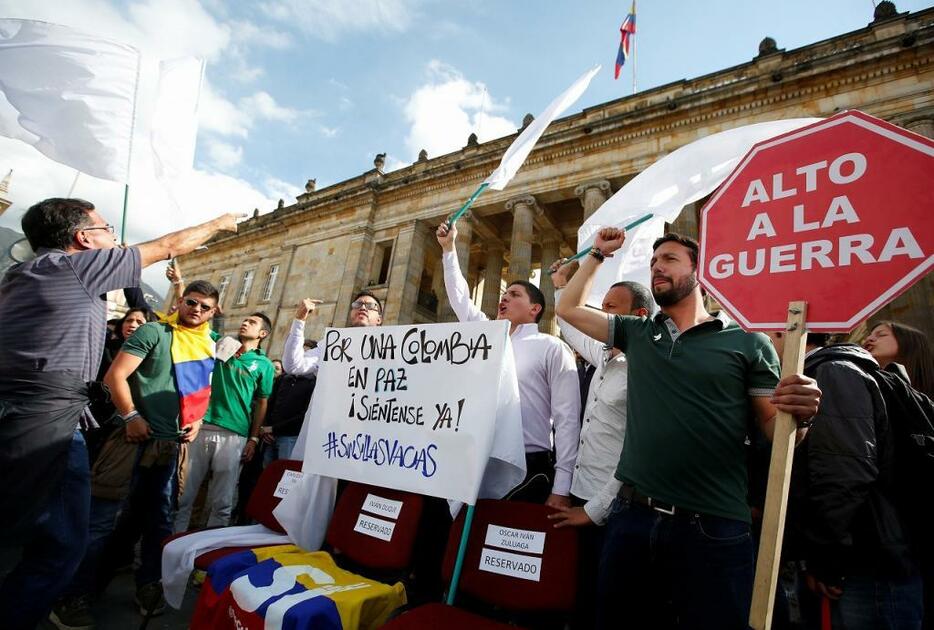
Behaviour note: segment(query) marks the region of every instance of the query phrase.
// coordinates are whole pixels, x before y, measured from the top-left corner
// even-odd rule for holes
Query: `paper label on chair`
[[[540,532],[506,527],[493,524],[488,524],[484,545],[528,553],[543,554],[546,532]]]
[[[533,557],[490,549],[484,548],[481,555],[479,569],[485,571],[536,582],[540,581],[541,563],[542,559],[538,557]]]
[[[283,498],[287,496],[290,490],[296,487],[300,482],[303,477],[303,472],[290,470],[285,470],[281,479],[274,493],[275,497]]]
[[[361,513],[354,528],[356,532],[386,541],[391,541],[396,523]]]
[[[397,520],[403,504],[402,501],[391,500],[371,494],[368,494],[363,504],[362,509],[368,512],[393,519]]]

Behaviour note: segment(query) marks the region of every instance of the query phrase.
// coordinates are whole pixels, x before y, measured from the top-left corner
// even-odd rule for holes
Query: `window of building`
[[[218,304],[222,307],[226,292],[229,286],[231,276],[228,274],[221,277],[218,288],[219,294]]]
[[[253,282],[255,270],[246,270],[244,273],[240,289],[235,304],[239,306],[246,304]]]
[[[376,243],[375,248],[371,276],[371,285],[381,285],[388,282],[391,266],[394,240],[388,240]]]
[[[275,285],[280,265],[276,264],[270,267],[267,276],[263,289],[261,299],[264,302],[268,302],[271,298]]]

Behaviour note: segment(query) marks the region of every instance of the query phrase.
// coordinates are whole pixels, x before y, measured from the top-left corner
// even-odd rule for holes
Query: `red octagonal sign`
[[[862,113],[852,110],[755,145],[704,207],[702,217],[699,274],[701,283],[746,330],[784,330],[789,301],[807,301],[807,329],[818,331],[849,331],[922,277],[934,263],[934,141]]]

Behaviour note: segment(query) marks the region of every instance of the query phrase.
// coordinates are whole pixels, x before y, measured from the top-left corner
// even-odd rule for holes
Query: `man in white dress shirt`
[[[282,360],[285,373],[293,375],[308,375],[317,374],[323,348],[323,343],[305,351],[305,323],[308,315],[314,312],[321,300],[306,298],[299,304],[283,352]],[[355,327],[378,326],[382,325],[382,304],[371,292],[363,290],[355,296],[351,304],[350,326]]]
[[[571,489],[572,507],[564,509],[548,517],[556,522],[555,527],[576,526],[581,527],[578,573],[579,585],[577,608],[572,628],[592,628],[594,624],[596,579],[603,542],[603,527],[610,513],[610,506],[618,494],[621,484],[614,476],[625,437],[627,410],[627,364],[625,356],[616,348],[609,348],[558,318],[558,324],[564,339],[586,361],[596,367],[586,397],[577,459]],[[647,287],[634,282],[623,281],[612,284],[602,300],[602,310],[606,313],[647,317],[653,314],[655,303]],[[563,260],[551,266],[556,305],[577,263],[565,264]]]
[[[526,455],[527,477],[507,498],[544,503],[557,508],[571,507],[570,494],[579,437],[580,391],[575,361],[567,345],[556,337],[540,332],[538,328],[545,306],[544,297],[539,289],[523,278],[510,284],[499,303],[497,318],[510,321],[510,338],[516,363]],[[490,319],[471,302],[467,284],[463,277],[455,251],[456,227],[443,222],[437,229],[436,236],[442,248],[445,286],[452,308],[460,321],[481,321]],[[554,430],[554,451],[552,447],[552,430]]]

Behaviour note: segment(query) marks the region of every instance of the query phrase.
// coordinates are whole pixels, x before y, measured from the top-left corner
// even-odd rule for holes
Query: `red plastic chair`
[[[576,597],[578,544],[577,531],[573,528],[555,529],[547,516],[555,511],[546,505],[507,501],[480,500],[477,504],[467,546],[458,592],[511,613],[567,614],[573,611]],[[538,582],[482,570],[480,566],[488,524],[546,533]],[[390,621],[384,628],[391,629],[439,628],[452,629],[516,628],[458,608],[438,603],[418,607]],[[462,510],[451,531],[443,568],[444,579],[449,582],[452,576],[466,511]],[[488,546],[492,550],[518,553]],[[531,558],[539,555],[519,553]]]
[[[424,506],[424,497],[418,494],[350,482],[339,496],[326,535],[326,542],[334,550],[335,560],[345,558],[358,567],[384,571],[399,571],[410,567],[413,561],[416,537]],[[354,530],[361,515],[395,523],[390,539],[388,541]],[[363,508],[369,495],[402,503],[395,519]]]
[[[294,460],[273,460],[263,471],[249,499],[245,511],[250,518],[276,532],[285,533],[285,531],[273,514],[273,510],[278,506],[282,499],[274,494],[286,470],[300,471],[302,467],[302,462]],[[225,547],[207,552],[196,557],[194,564],[196,569],[205,570],[215,561],[232,553],[260,547],[266,545],[254,545],[245,547]],[[173,540],[188,535],[194,532],[182,532],[169,537],[163,542],[163,546]]]

